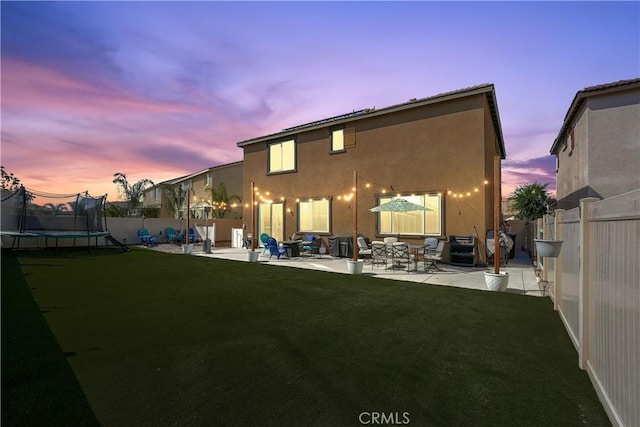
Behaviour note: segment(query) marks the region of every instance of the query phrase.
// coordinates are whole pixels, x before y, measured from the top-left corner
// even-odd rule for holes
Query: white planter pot
[[[534,239],[536,247],[537,254],[542,257],[558,257],[560,253],[563,241],[552,240],[538,239]]]
[[[257,262],[259,257],[260,253],[259,251],[247,251],[248,257],[248,261],[251,262]]]
[[[192,254],[193,250],[193,244],[183,244],[182,246],[182,250],[184,254]]]
[[[508,284],[509,278],[509,274],[506,272],[502,272],[497,274],[495,273],[485,272],[485,282],[488,290],[493,291],[497,291],[502,292],[506,291]]]
[[[347,260],[348,272],[351,274],[362,274],[364,263],[361,259],[356,261],[352,260]]]

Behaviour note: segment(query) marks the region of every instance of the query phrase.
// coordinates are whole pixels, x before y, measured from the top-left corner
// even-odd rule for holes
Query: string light
[[[363,184],[363,188],[369,189],[378,188],[378,194],[386,195],[390,192],[395,193],[395,197],[402,198],[404,193],[391,185],[382,185],[366,179],[360,176],[361,181]],[[436,194],[439,198],[445,194],[454,199],[461,199],[468,198],[480,192],[479,185],[462,191],[457,191],[448,187],[445,191],[440,191],[436,193],[431,193],[431,195]],[[272,191],[265,190],[261,193],[258,187],[254,186],[255,197],[259,200],[255,202],[256,206],[260,203],[274,203],[274,199],[284,203],[287,197],[292,196],[281,195],[272,197]],[[350,202],[357,191],[357,187],[351,187],[349,193],[341,194],[334,196],[339,201]],[[410,196],[406,196],[406,192],[404,197],[417,197],[417,193],[411,191]],[[484,186],[489,185],[489,180],[484,179],[482,182]],[[296,197],[294,202],[300,203],[300,198]],[[312,202],[318,199],[310,198],[307,201]],[[327,201],[328,197],[323,197],[322,200]],[[244,207],[249,207],[249,204],[245,204]],[[236,207],[235,203],[232,207]]]

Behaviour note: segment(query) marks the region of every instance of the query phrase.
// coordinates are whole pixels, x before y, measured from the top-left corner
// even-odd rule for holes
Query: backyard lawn
[[[107,249],[48,252],[28,251],[2,254],[2,425],[205,426],[358,426],[381,413],[391,423],[421,426],[532,426],[611,425],[585,372],[577,368],[577,355],[549,299],[296,269],[134,249],[131,253]]]

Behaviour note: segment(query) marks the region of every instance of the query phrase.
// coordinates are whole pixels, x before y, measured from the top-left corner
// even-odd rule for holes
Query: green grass
[[[585,372],[578,369],[576,352],[549,300],[504,293],[494,293],[371,278],[136,250],[128,254],[107,250],[52,253],[26,252],[16,258],[2,254],[2,419],[9,425],[26,425],[24,417],[60,419],[59,425],[127,425],[208,425],[357,426],[362,411],[407,414],[411,425],[425,426],[504,425],[610,425]],[[65,412],[54,409],[60,400],[67,402]],[[16,363],[13,358],[29,360],[29,364]]]

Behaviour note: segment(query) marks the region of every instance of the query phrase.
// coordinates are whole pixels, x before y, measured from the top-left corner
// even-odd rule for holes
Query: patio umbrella
[[[429,211],[433,210],[420,205],[410,202],[405,199],[401,198],[397,198],[383,204],[370,209],[368,209],[372,212],[400,212],[423,211]]]
[[[390,213],[399,212],[427,211],[433,210],[420,205],[410,202],[405,199],[401,198],[397,198],[382,204],[373,208],[369,209],[372,212],[392,212]],[[398,235],[399,238],[399,232]]]

